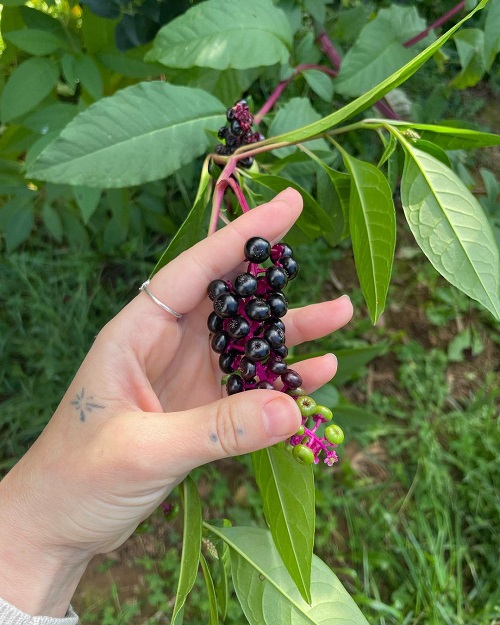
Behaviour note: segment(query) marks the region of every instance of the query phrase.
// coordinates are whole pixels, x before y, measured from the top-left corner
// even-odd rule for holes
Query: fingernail
[[[262,416],[264,428],[270,437],[283,439],[293,434],[298,428],[300,424],[300,413],[299,409],[292,400],[283,397],[274,399],[267,403],[263,408]]]
[[[342,299],[344,298],[348,300],[349,301],[351,301],[350,296],[348,294],[344,294],[338,299]]]

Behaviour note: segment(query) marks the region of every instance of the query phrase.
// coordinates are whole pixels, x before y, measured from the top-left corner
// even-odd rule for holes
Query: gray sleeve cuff
[[[0,625],[77,625],[79,620],[77,616],[70,605],[65,617],[59,618],[44,616],[31,616],[25,613],[6,601],[0,598]]]

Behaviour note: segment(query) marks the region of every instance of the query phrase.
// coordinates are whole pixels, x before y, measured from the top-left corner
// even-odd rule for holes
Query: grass
[[[499,569],[499,463],[497,459],[500,393],[495,371],[500,338],[498,325],[454,289],[450,289],[420,257],[405,252],[397,263],[385,323],[373,328],[366,320],[349,253],[319,245],[303,259],[303,277],[292,286],[290,299],[303,303],[348,291],[359,308],[354,322],[335,338],[337,348],[364,342],[373,346],[385,340],[391,351],[362,369],[364,375],[340,388],[343,397],[379,416],[367,425],[348,427],[349,441],[335,471],[317,470],[317,519],[316,552],[333,567],[373,625],[496,625],[500,622]],[[0,469],[7,470],[40,432],[101,326],[132,297],[146,270],[143,264],[125,260],[114,262],[95,255],[65,255],[41,250],[16,254],[0,263],[0,299],[9,303],[0,310]],[[94,566],[74,599],[84,623],[168,623],[178,571],[180,520],[168,525],[159,512],[100,570]],[[261,504],[246,458],[218,463],[194,472],[206,505],[205,514],[212,518],[224,515],[239,524],[262,524]],[[207,623],[208,600],[200,577],[190,598],[185,620],[195,625]],[[483,348],[474,356],[465,344],[451,356],[449,344],[468,327],[481,337]],[[244,622],[235,599],[225,622],[231,625]]]

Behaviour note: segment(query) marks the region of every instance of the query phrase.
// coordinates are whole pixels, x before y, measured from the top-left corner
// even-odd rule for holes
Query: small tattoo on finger
[[[76,399],[70,402],[71,405],[74,406],[79,415],[80,421],[84,422],[89,415],[93,410],[104,409],[105,406],[100,404],[95,401],[93,396],[86,393],[85,388],[82,388],[81,392],[76,394]]]

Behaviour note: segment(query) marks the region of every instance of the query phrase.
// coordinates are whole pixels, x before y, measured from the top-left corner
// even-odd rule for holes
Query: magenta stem
[[[443,24],[465,8],[466,2],[467,1],[463,0],[454,7],[433,23],[423,31],[411,39],[404,43],[404,47],[408,48],[415,44],[426,37],[430,32],[430,31],[438,28],[443,25]]]
[[[340,55],[334,46],[332,42],[328,36],[325,30],[323,30],[318,37],[318,40],[320,44],[320,48],[325,55],[330,61],[334,69],[338,71],[340,68],[342,59]]]
[[[274,106],[281,96],[286,87],[299,75],[304,71],[310,69],[314,69],[329,75],[329,76],[334,77],[337,75],[337,71],[322,65],[308,64],[302,64],[297,66],[289,77],[278,84],[271,94],[268,99],[254,117],[254,123],[259,124],[263,118]]]
[[[250,209],[241,188],[235,179],[231,177],[227,180],[228,184],[235,194],[243,212],[244,213],[248,212]]]
[[[394,110],[386,99],[384,98],[375,103],[375,107],[380,111],[385,118],[396,120],[400,120],[402,119]]]

